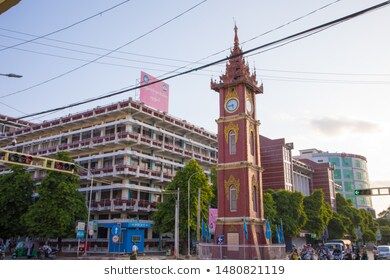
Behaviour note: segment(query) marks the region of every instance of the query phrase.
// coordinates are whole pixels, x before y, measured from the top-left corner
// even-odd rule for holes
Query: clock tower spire
[[[249,259],[257,259],[262,258],[259,245],[266,244],[263,208],[261,166],[260,157],[259,126],[260,122],[256,118],[256,94],[263,94],[263,86],[258,84],[255,73],[250,73],[249,67],[242,54],[237,33],[238,29],[235,24],[234,31],[234,45],[229,59],[226,64],[226,72],[220,76],[219,81],[211,80],[211,88],[219,94],[220,116],[217,121],[218,127],[218,164],[217,168],[218,196],[218,217],[215,237],[223,236],[227,245],[225,254],[230,258]],[[238,245],[244,245],[249,249],[243,250]]]

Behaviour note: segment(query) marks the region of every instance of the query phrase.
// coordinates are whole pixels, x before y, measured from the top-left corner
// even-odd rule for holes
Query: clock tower
[[[230,58],[226,65],[226,73],[220,76],[220,81],[211,80],[211,88],[219,94],[220,116],[217,121],[218,127],[218,163],[217,168],[218,202],[218,216],[215,234],[216,238],[223,236],[223,242],[226,246],[224,254],[229,258],[250,259],[258,259],[263,257],[259,245],[267,244],[265,236],[265,227],[264,223],[261,168],[260,156],[259,127],[260,122],[256,118],[256,94],[263,94],[263,87],[256,81],[256,73],[250,73],[249,67],[244,58],[239,43],[236,25],[234,31],[234,46],[231,52]]]

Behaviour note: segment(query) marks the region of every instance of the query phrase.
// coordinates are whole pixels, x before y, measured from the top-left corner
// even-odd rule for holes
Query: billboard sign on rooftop
[[[146,105],[155,109],[168,113],[169,97],[169,85],[163,82],[158,82],[151,85],[140,88],[140,101]],[[141,72],[141,86],[152,82],[158,81],[158,79],[142,71]]]

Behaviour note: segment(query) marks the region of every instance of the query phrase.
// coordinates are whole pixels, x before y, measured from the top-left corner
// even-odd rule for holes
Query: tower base
[[[213,258],[217,258],[222,257],[226,259],[270,259],[269,252],[267,252],[268,242],[265,236],[265,225],[264,221],[257,218],[239,217],[221,217],[217,219],[217,223],[215,233],[216,244],[221,245],[219,249],[212,252]],[[246,229],[244,228],[246,223]]]

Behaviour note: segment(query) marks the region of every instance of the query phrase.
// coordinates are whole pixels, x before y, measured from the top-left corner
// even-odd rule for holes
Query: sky
[[[0,103],[0,113],[17,117],[97,96],[135,84],[142,70],[157,77],[175,69],[206,57],[201,63],[205,63],[226,57],[233,42],[233,26],[237,24],[240,42],[259,37],[241,45],[243,51],[255,47],[363,9],[381,2],[368,0],[306,0],[284,1],[247,0],[243,1],[223,0],[209,0],[160,28],[126,46],[106,57],[43,85],[6,97],[1,97],[24,89],[73,69],[137,38],[202,1],[147,1],[133,0],[105,13],[43,39],[0,51],[0,73],[16,73],[24,76],[20,79],[0,77],[0,101],[14,108],[10,108]],[[255,66],[258,79],[264,86],[264,94],[257,97],[257,117],[261,122],[261,134],[271,138],[284,138],[295,145],[294,153],[306,148],[316,148],[326,151],[360,154],[367,158],[371,186],[390,186],[390,157],[387,147],[390,137],[390,112],[388,108],[390,83],[390,39],[387,28],[390,24],[390,7],[388,6],[293,43],[247,58],[251,69]],[[23,0],[19,4],[0,16],[0,49],[33,38],[26,34],[43,35],[77,22],[123,1]],[[169,113],[215,133],[217,129],[215,121],[218,117],[218,95],[210,89],[210,79],[218,77],[224,70],[224,65],[219,65],[167,81],[170,87]],[[129,92],[118,96],[55,113],[33,121],[38,122],[136,96],[137,92]],[[390,196],[373,197],[373,205],[377,212],[390,206]],[[303,16],[305,17],[263,36],[259,35]],[[311,12],[330,3],[328,7],[307,15]]]

